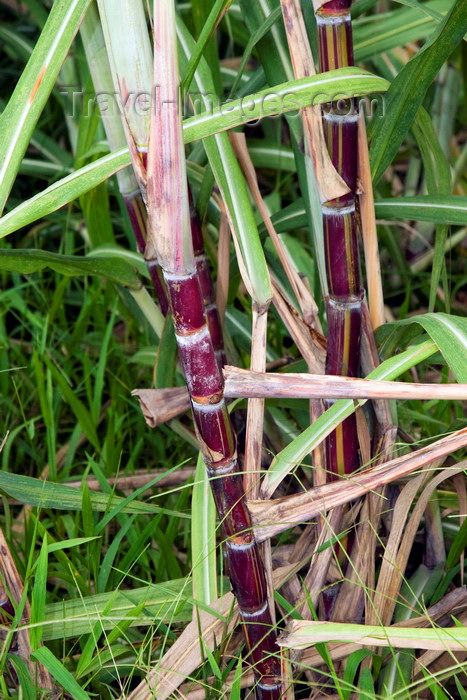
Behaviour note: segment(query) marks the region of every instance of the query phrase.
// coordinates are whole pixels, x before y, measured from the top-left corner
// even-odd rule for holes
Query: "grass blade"
[[[52,676],[64,689],[70,693],[74,700],[91,700],[89,696],[77,682],[73,676],[53,654],[47,647],[41,647],[31,654],[32,658],[41,663],[48,669]]]

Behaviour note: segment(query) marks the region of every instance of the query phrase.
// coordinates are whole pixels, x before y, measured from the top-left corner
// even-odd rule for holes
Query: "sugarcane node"
[[[192,399],[194,403],[204,406],[209,405],[216,405],[220,403],[223,399],[223,391],[219,391],[207,396],[198,396],[192,395]]]
[[[347,297],[338,297],[340,296],[329,295],[326,300],[326,304],[333,308],[337,311],[340,310],[345,311],[348,309],[357,308],[359,311],[364,298],[364,294],[362,290],[361,295],[354,295]]]
[[[232,456],[228,457],[223,456],[223,458],[212,463],[207,464],[206,467],[208,475],[208,478],[215,480],[238,473],[237,454],[235,450]]]
[[[282,692],[282,683],[277,681],[277,675],[272,678],[273,683],[269,683],[263,682],[257,684],[255,689],[257,697],[261,700],[270,700],[275,698],[279,695],[277,694]]]
[[[333,17],[337,17],[348,14],[350,9],[352,0],[330,0],[327,2],[320,2],[320,0],[317,0],[318,9],[316,10],[316,14],[320,16],[330,15]],[[314,3],[316,8],[315,1]]]

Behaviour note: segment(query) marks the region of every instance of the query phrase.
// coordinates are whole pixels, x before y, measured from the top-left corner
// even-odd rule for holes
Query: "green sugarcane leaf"
[[[170,313],[164,321],[164,325],[157,353],[156,361],[154,367],[155,388],[161,389],[174,386],[174,381],[175,367],[177,359],[177,345],[172,317]]]
[[[354,412],[357,407],[364,404],[365,400],[356,401],[343,399],[337,401],[327,410],[308,428],[304,431],[279,453],[275,457],[266,476],[264,486],[268,494],[272,494],[282,480],[298,464],[338,426],[342,421]],[[431,356],[436,350],[436,345],[432,342],[425,342],[385,361],[366,377],[370,379],[393,380],[409,369]]]
[[[282,22],[277,22],[272,26],[270,31],[257,44],[256,48],[264,69],[269,85],[274,85],[288,80],[292,80],[294,75],[284,28]],[[240,0],[240,6],[242,14],[242,19],[245,23],[249,31],[243,44],[246,45],[257,32],[261,32],[261,28],[267,25],[269,19],[276,9],[276,3],[269,0],[253,3],[248,0]]]
[[[271,217],[272,222],[276,230],[276,232],[281,233],[304,227],[307,225],[307,215],[305,205],[303,200],[301,197],[291,204],[285,207]],[[260,231],[265,230],[264,224],[260,229]]]
[[[380,199],[375,202],[375,212],[377,219],[425,221],[435,223],[442,223],[460,226],[467,226],[467,197],[454,195],[420,195]],[[307,222],[303,199],[299,199],[272,216],[272,221],[277,232],[279,233],[305,227]],[[260,228],[260,232],[266,229],[263,224]]]
[[[216,90],[216,94],[222,94],[222,83],[218,49],[216,37],[212,35],[211,26],[212,28],[213,16],[219,16],[218,2],[215,3],[213,8],[213,0],[191,0],[193,22],[195,29],[195,35],[198,39],[198,44],[204,44],[204,58],[211,68],[212,76],[214,84]],[[227,10],[231,3],[229,2],[223,13]],[[206,42],[207,34],[211,35]],[[199,57],[196,63],[199,64]],[[222,16],[220,15],[219,22]]]
[[[325,270],[323,235],[323,225],[317,185],[311,158],[303,153],[303,128],[300,114],[285,114],[293,145],[293,156],[306,211],[306,226],[311,235],[314,252],[315,264],[318,270],[321,286],[320,293],[327,294],[327,281]],[[283,22],[278,22],[272,26],[270,32],[259,41],[256,48],[271,90],[275,90],[274,86],[291,80],[293,73],[287,39]],[[241,0],[241,5],[249,31],[254,36],[267,24],[276,8],[275,0],[265,0],[261,3],[251,3],[247,0]],[[305,21],[310,28],[314,27],[315,20],[312,8],[307,4],[302,5]],[[308,36],[313,52],[317,54],[316,32],[309,31]],[[318,293],[317,284],[313,292]]]
[[[94,374],[94,389],[91,410],[92,419],[96,425],[98,424],[100,411],[103,404],[103,394],[104,390],[108,356],[109,352],[109,346],[114,329],[116,317],[116,310],[112,309],[100,346],[100,354]]]
[[[49,554],[55,552],[56,552],[75,547],[80,546],[94,540],[98,539],[97,535],[90,537],[86,537],[74,538],[61,542],[53,542],[47,546],[47,550]]]
[[[114,243],[114,239],[113,228],[111,220],[110,207],[107,188],[105,183],[101,183],[81,196],[80,200],[80,204],[89,238],[92,248],[101,245]]]
[[[461,226],[467,226],[467,197],[452,195],[433,195],[410,196],[378,200],[375,204],[376,217],[380,219],[401,220],[405,219]]]
[[[0,490],[21,503],[38,507],[61,510],[80,511],[82,507],[82,493],[80,489],[57,483],[49,482],[26,476],[0,471]],[[89,496],[93,510],[100,512],[107,512],[110,507],[114,507],[126,501],[121,510],[127,513],[141,513],[154,514],[163,512],[174,517],[190,518],[189,515],[172,511],[146,503],[138,501],[129,501],[121,497],[94,492],[90,492]]]
[[[215,109],[209,107],[209,101],[215,94],[205,61],[201,59],[197,74],[201,74],[200,94],[208,97],[207,111],[184,121],[184,137],[186,143],[199,139],[204,139],[212,135],[263,117],[294,112],[313,103],[321,104],[327,101],[330,95],[363,95],[387,90],[388,82],[361,69],[346,68],[297,81],[290,81],[274,88],[265,90],[239,100],[218,105]],[[96,160],[55,183],[42,192],[27,200],[0,218],[0,238],[5,236],[59,209],[100,184],[119,170],[130,165],[131,161],[128,149],[123,149]],[[233,189],[238,179],[239,167],[232,153],[228,162],[224,162],[228,155],[226,137],[216,138],[216,145],[220,160],[217,173],[224,187],[223,193],[230,193],[230,201],[237,192]],[[248,213],[241,214],[245,206],[252,211],[244,185],[238,191],[238,208],[234,211],[236,224],[249,217]],[[180,30],[184,35],[187,57],[194,41],[184,27],[179,23]]]
[[[101,245],[89,251],[86,257],[87,259],[92,258],[121,260],[131,267],[136,269],[139,275],[149,279],[150,275],[146,263],[142,254],[128,249],[114,243],[111,244]]]
[[[3,210],[23,157],[29,143],[38,119],[50,94],[78,27],[91,0],[69,0],[69,2],[54,2],[46,23],[32,54],[0,119],[0,213]]]
[[[91,633],[96,623],[100,623],[104,630],[111,630],[118,627],[124,618],[125,625],[152,626],[158,619],[168,623],[190,621],[192,614],[191,579],[178,579],[159,584],[126,590],[115,591],[53,603],[46,606],[45,619],[43,630],[43,641],[69,638]],[[113,602],[109,611],[109,601]]]
[[[5,52],[25,62],[29,60],[33,50],[33,44],[25,38],[23,34],[3,26],[0,26],[0,40],[2,41]]]
[[[241,82],[245,68],[253,50],[256,45],[270,30],[282,15],[282,11],[280,6],[277,6],[271,13],[252,35],[251,35],[243,53],[242,60],[237,72],[230,94],[235,95]]]
[[[368,133],[372,139],[370,155],[374,183],[378,181],[395,156],[410,127],[430,85],[443,64],[463,38],[467,30],[467,0],[457,0],[453,3],[450,11],[421,50],[410,60],[393,81],[386,95],[386,115],[383,120],[375,119]]]
[[[359,696],[360,700],[373,700],[375,697],[375,689],[371,669],[367,667],[364,667],[361,672],[359,678]]]
[[[279,143],[269,143],[265,141],[253,139],[249,139],[248,142],[250,157],[255,167],[288,172],[296,172],[294,153],[292,149]]]
[[[132,526],[137,515],[133,515],[127,519],[125,523],[121,526],[117,534],[113,538],[111,543],[100,565],[97,583],[97,592],[99,593],[104,592],[108,582],[109,577],[111,573],[112,566],[123,538],[125,537]]]
[[[214,34],[216,28],[232,1],[233,0],[216,0],[211,10],[210,3],[206,5],[206,9],[210,10],[208,17],[202,23],[202,28],[197,41],[195,50],[190,59],[186,74],[182,81],[182,90],[186,90],[190,85],[199,62],[209,43]]]
[[[67,256],[37,249],[21,249],[15,250],[5,249],[0,251],[0,269],[23,274],[30,274],[44,269],[49,268],[60,274],[71,276],[82,276],[88,274],[106,278],[113,282],[123,285],[132,289],[137,289],[141,288],[141,283],[133,268],[122,260],[113,258],[102,259],[95,255],[91,256]]]
[[[89,696],[77,682],[73,676],[57,658],[53,654],[47,647],[41,647],[31,654],[32,658],[40,663],[49,671],[52,676],[64,689],[70,693],[74,700],[92,700]]]
[[[289,81],[236,100],[221,103],[217,100],[211,84],[206,84],[208,79],[205,73],[207,68],[204,61],[200,61],[197,74],[202,73],[202,82],[206,88],[205,92],[199,82],[200,96],[207,96],[206,110],[184,121],[184,133],[185,143],[204,138],[223,131],[271,116],[290,113],[309,106],[326,103],[339,94],[339,99],[349,96],[357,97],[373,93],[385,92],[389,84],[385,79],[371,74],[365,70],[354,67],[346,67],[302,79]],[[179,36],[187,56],[192,40],[185,28],[179,23]],[[198,94],[193,93],[192,98],[198,98]]]
[[[230,700],[241,700],[242,694],[242,686],[243,666],[241,657],[239,657],[233,677],[232,682],[230,696]]]
[[[100,184],[119,170],[129,165],[131,161],[128,149],[125,148],[98,159],[74,172],[27,200],[0,218],[0,238],[5,236],[37,220],[46,216],[71,202]]]
[[[354,682],[361,663],[365,658],[377,656],[375,653],[367,649],[357,649],[349,655],[346,661],[345,666],[342,684],[343,688],[344,700],[349,700],[353,688],[355,687]]]
[[[83,483],[81,488],[82,494],[82,506],[81,515],[83,530],[86,537],[93,538],[95,530],[95,518],[92,503],[90,497],[90,490],[86,482]]]
[[[397,0],[398,4],[406,6],[414,9],[431,17],[439,22],[442,21],[445,12],[449,10],[450,4],[448,0],[440,0],[440,2],[419,2],[419,0]],[[440,11],[436,7],[438,6]]]
[[[361,63],[372,59],[382,54],[398,47],[404,46],[408,43],[423,40],[430,36],[451,6],[451,2],[447,0],[434,0],[434,2],[419,3],[413,8],[397,8],[389,12],[377,14],[352,23],[354,32],[354,53],[356,62]]]
[[[92,659],[93,653],[97,646],[103,631],[102,625],[99,620],[94,626],[85,644],[81,640],[81,652],[78,663],[76,668],[75,677],[77,679],[81,678],[84,674],[85,669],[88,667]],[[111,595],[103,612],[104,616],[109,613],[115,597],[116,591],[113,591],[114,595]]]
[[[457,317],[443,313],[435,313],[416,316],[387,324],[380,332],[383,343],[381,349],[383,353],[392,352],[408,330],[417,333],[417,326],[421,326],[435,343],[458,382],[463,383],[467,382],[467,364],[465,360],[467,356],[467,318]]]
[[[211,674],[212,674],[220,680],[222,680],[222,673],[216,660],[212,652],[207,644],[203,644],[203,651],[206,655],[207,659],[210,669]]]
[[[246,274],[245,284],[249,287],[252,296],[260,306],[268,303],[272,295],[269,276],[250,201],[244,178],[226,133],[217,135],[204,141],[204,146],[217,183],[222,193],[231,220]],[[215,95],[214,87],[209,69],[205,61],[201,58],[196,73],[197,85],[201,95]],[[182,49],[180,59],[182,72],[186,72],[184,65],[194,50],[193,39],[182,23],[178,20],[177,25],[178,38]]]
[[[87,438],[96,451],[100,453],[100,445],[96,430],[95,424],[90,413],[81,400],[77,398],[76,394],[62,373],[48,357],[44,355],[44,361],[60,388],[62,395],[70,406]]]
[[[132,618],[118,622],[115,626],[106,636],[106,649],[99,651],[98,645],[98,641],[103,631],[103,627],[100,620],[95,626],[86,643],[85,647],[82,652],[76,669],[75,676],[78,679],[89,673],[94,669],[101,669],[102,665],[115,657],[116,647],[120,647],[122,651],[129,651],[126,645],[115,645],[116,640],[125,636],[125,632],[131,624]],[[112,609],[117,591],[114,591],[115,595],[110,596],[103,615],[107,615]],[[136,617],[143,611],[145,606],[143,601],[132,610],[131,617]]]
[[[432,195],[441,194],[448,195],[451,191],[451,176],[450,165],[442,149],[431,118],[422,106],[418,112],[413,127],[413,132],[417,140],[422,157],[425,172],[428,194]],[[445,262],[445,248],[448,232],[447,221],[437,224],[435,234],[435,242],[428,311],[432,313],[434,309],[440,278],[443,277],[445,297],[449,300],[449,288],[447,282],[447,278]]]
[[[457,675],[454,678],[456,685],[457,691],[459,694],[459,699],[462,700],[467,700],[467,692],[463,686],[462,686],[460,681]]]
[[[217,598],[217,578],[216,573],[217,567],[216,544],[216,510],[204,462],[200,453],[198,458],[192,497],[192,526],[191,530],[193,599],[209,605]]]
[[[21,688],[23,700],[37,700],[37,688],[33,682],[32,682],[30,669],[29,669],[24,660],[15,653],[9,653],[7,656],[8,661],[14,669],[18,677],[19,683],[19,687]]]
[[[27,6],[29,13],[31,17],[39,28],[42,29],[47,21],[48,14],[45,8],[41,5],[40,0],[24,0],[24,5]]]

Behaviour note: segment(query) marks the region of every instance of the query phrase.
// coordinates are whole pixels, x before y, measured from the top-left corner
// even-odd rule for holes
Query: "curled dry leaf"
[[[165,422],[170,420],[187,411],[190,407],[190,401],[188,391],[186,387],[176,387],[165,389],[134,389],[131,394],[138,398],[143,415],[148,425],[153,428]]]

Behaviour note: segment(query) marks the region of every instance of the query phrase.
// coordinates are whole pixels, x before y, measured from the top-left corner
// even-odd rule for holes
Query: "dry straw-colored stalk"
[[[225,381],[225,395],[231,398],[295,398],[362,399],[407,399],[467,400],[467,384],[424,384],[352,378],[339,376],[298,373],[263,373],[245,370],[232,366],[226,366],[224,371]]]

